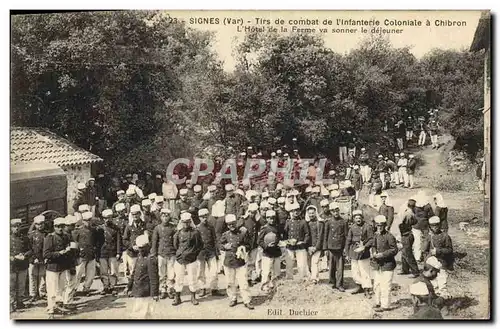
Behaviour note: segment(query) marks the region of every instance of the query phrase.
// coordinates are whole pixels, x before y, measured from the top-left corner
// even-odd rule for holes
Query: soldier
[[[45,297],[46,290],[45,281],[45,267],[43,255],[43,245],[46,233],[43,228],[43,225],[45,221],[45,217],[42,214],[34,217],[35,230],[29,235],[29,239],[32,256],[30,257],[29,270],[29,290],[31,299],[30,300],[31,304],[37,300]]]
[[[137,246],[134,245],[134,242],[138,236],[142,235],[147,231],[144,223],[142,217],[142,212],[139,205],[133,205],[131,208],[129,218],[130,216],[129,222],[125,229],[123,236],[123,244],[126,250],[123,254],[123,261],[126,271],[126,275],[129,285],[132,280],[132,274],[134,270],[137,258]],[[129,288],[124,292],[128,295],[130,292]]]
[[[246,233],[249,240],[248,243],[248,259],[246,263],[248,271],[247,276],[247,280],[251,282],[252,285],[257,283],[258,279],[261,275],[260,260],[262,256],[258,247],[257,240],[258,236],[262,223],[258,214],[258,205],[255,203],[250,203],[247,211],[244,215],[240,217],[237,224],[238,228],[244,227],[247,233]]]
[[[342,163],[346,160],[347,156],[347,136],[344,130],[341,130],[341,132],[339,136],[338,137],[338,142],[337,142],[339,149],[339,157],[340,163]]]
[[[95,185],[95,178],[91,177],[88,181],[87,184],[85,194],[86,192],[86,200],[90,207],[90,211],[95,215],[96,211],[96,206],[98,203],[99,199],[97,193],[97,189]]]
[[[439,193],[435,195],[434,194],[435,211],[434,211],[437,216],[441,219],[440,226],[442,231],[447,233],[448,231],[448,207],[447,207],[441,194]]]
[[[350,226],[346,239],[345,252],[347,258],[351,260],[351,268],[353,279],[357,285],[356,289],[351,292],[351,294],[364,293],[366,297],[371,298],[370,293],[372,288],[372,284],[370,274],[370,254],[368,246],[373,236],[373,228],[369,223],[365,223],[362,210],[354,210],[352,214],[354,219],[354,224]]]
[[[360,191],[362,190],[363,186],[363,180],[361,175],[359,172],[359,167],[358,165],[354,165],[353,170],[354,168],[354,171],[351,178],[352,184],[355,191],[355,199],[358,200],[359,198]]]
[[[429,125],[429,132],[431,139],[432,147],[433,149],[438,148],[439,144],[438,143],[438,137],[439,125],[436,120],[432,119]]]
[[[188,190],[186,189],[182,189],[179,191],[180,197],[180,198],[176,203],[176,207],[175,205],[176,211],[174,216],[177,220],[181,218],[180,217],[181,213],[187,211],[191,213],[193,208],[191,208],[191,202],[188,198]]]
[[[111,209],[107,209],[102,212],[102,216],[104,220],[104,224],[99,227],[98,232],[98,249],[101,280],[103,284],[103,288],[101,295],[111,294],[116,295],[114,288],[117,284],[119,271],[119,266],[118,262],[121,255],[121,239],[120,228],[113,223],[113,213]]]
[[[407,168],[408,161],[405,157],[405,156],[404,152],[400,153],[400,159],[399,159],[397,164],[399,169],[398,170],[399,181],[404,187],[408,187],[409,186]]]
[[[309,277],[309,270],[307,262],[307,248],[310,244],[310,235],[309,228],[305,220],[300,217],[300,209],[298,203],[293,203],[290,209],[290,220],[285,224],[284,233],[284,240],[288,240],[287,243],[285,256],[286,260],[286,269],[287,279],[293,279],[293,267],[295,259],[297,260],[297,265],[299,276],[300,278],[305,279]]]
[[[159,288],[158,265],[156,257],[149,256],[148,235],[140,235],[135,240],[135,245],[138,251],[138,255],[135,268],[132,274],[132,279],[129,283],[128,288],[135,300],[133,314],[141,318],[148,319],[153,311],[152,301],[158,302]]]
[[[274,287],[274,283],[280,274],[281,255],[282,255],[281,249],[278,244],[280,240],[279,230],[275,211],[269,209],[265,214],[267,224],[263,226],[259,233],[257,243],[263,249],[262,262],[262,273],[261,290],[266,291]]]
[[[453,246],[452,241],[449,235],[441,230],[440,225],[440,218],[437,216],[432,216],[429,220],[430,233],[426,238],[423,247],[423,252],[428,256],[434,256],[442,266],[436,278],[437,287],[436,291],[437,295],[446,298],[450,296],[447,290],[447,280],[449,271],[453,271]]]
[[[174,287],[174,283],[175,273],[174,269],[175,257],[175,250],[173,242],[173,238],[176,231],[175,223],[171,216],[172,211],[168,208],[163,208],[160,210],[161,214],[161,224],[157,225],[154,230],[152,236],[151,255],[158,257],[158,265],[160,288],[160,298],[164,300],[167,296],[171,299],[173,299],[175,294]]]
[[[175,202],[177,198],[178,194],[178,190],[177,186],[172,182],[174,181],[169,180],[168,177],[164,177],[164,181],[162,185],[162,192],[163,196],[166,200],[167,204],[167,207],[172,211],[176,210],[175,209]],[[172,178],[175,179],[175,177]]]
[[[390,181],[387,187],[387,188],[391,188],[391,183],[395,183],[396,181],[397,171],[398,169],[396,164],[393,160],[386,156],[384,159],[386,162],[386,167],[388,172],[390,176]]]
[[[415,258],[419,262],[423,260],[423,245],[424,237],[428,236],[429,228],[429,220],[434,214],[432,207],[429,202],[430,201],[425,191],[419,191],[415,199],[413,210],[414,215],[417,221],[417,223],[413,226],[412,231],[415,238],[415,244],[413,249]]]
[[[399,153],[394,153],[394,164],[395,162],[394,171],[394,182],[396,186],[403,182],[404,178],[399,175],[399,162],[400,158]]]
[[[413,253],[413,245],[415,240],[414,236],[412,232],[412,226],[416,224],[417,222],[412,211],[408,209],[403,215],[403,221],[399,224],[399,228],[401,239],[401,256],[402,270],[397,274],[402,275],[408,275],[411,271],[412,277],[416,277],[419,275],[419,271],[418,266]]]
[[[358,159],[360,166],[360,170],[363,181],[366,185],[369,181],[371,176],[371,169],[369,165],[370,157],[369,159],[369,154],[367,153],[365,147],[361,148],[361,152]]]
[[[204,208],[199,210],[198,215],[200,222],[197,228],[200,234],[203,244],[203,248],[198,256],[199,271],[198,280],[202,289],[200,297],[203,297],[207,295],[209,290],[213,296],[223,296],[218,291],[218,287],[217,276],[218,272],[217,255],[217,248],[216,250],[217,241],[214,227],[208,223],[207,219],[208,217],[208,210]]]
[[[184,285],[184,279],[186,271],[187,271],[188,286],[191,293],[191,302],[194,306],[199,304],[196,298],[196,290],[198,275],[198,265],[197,258],[203,247],[203,242],[199,232],[196,229],[193,223],[189,212],[183,212],[180,217],[180,222],[177,231],[174,236],[174,247],[176,250],[176,260],[174,265],[176,281],[175,284],[175,291],[176,291],[173,303],[174,306],[181,304],[180,296]]]
[[[29,260],[33,252],[30,248],[29,240],[27,236],[21,233],[20,228],[22,221],[21,219],[12,219],[11,222],[10,247],[10,288],[11,308],[11,312],[25,307],[23,300],[25,296],[26,281],[29,267]]]
[[[124,206],[126,201],[125,198],[125,191],[123,190],[118,190],[117,192],[117,196],[118,200],[112,205],[112,209],[115,213],[117,212],[116,205],[120,203],[124,204]]]
[[[164,199],[162,195],[156,195],[154,198],[153,202],[154,202],[151,207],[151,210],[154,215],[157,219],[160,219],[160,210],[164,208]]]
[[[76,287],[74,287],[75,291],[78,289],[78,285],[83,275],[85,275],[85,281],[83,287],[82,294],[87,297],[95,275],[96,267],[95,257],[96,257],[97,233],[90,223],[93,217],[92,212],[86,212],[82,214],[82,222],[83,226],[79,229],[72,232],[73,241],[77,243],[80,250],[79,257],[76,268]]]
[[[248,242],[246,230],[238,229],[237,225],[236,216],[233,214],[227,214],[225,219],[228,230],[222,236],[219,242],[220,246],[226,253],[224,261],[224,272],[227,279],[227,291],[230,302],[229,306],[232,307],[236,306],[237,302],[237,287],[239,286],[241,295],[246,308],[253,310],[255,308],[251,303],[251,296],[248,285],[247,278],[246,257],[247,259]]]
[[[348,232],[348,224],[340,215],[339,205],[335,202],[329,203],[329,209],[332,213],[331,217],[326,221],[324,231],[325,232],[324,237],[323,247],[330,252],[329,272],[330,283],[333,285],[332,288],[344,293],[343,281],[344,263],[343,252],[345,247],[346,239]]]
[[[117,203],[115,208],[116,216],[114,220],[114,224],[120,229],[120,235],[123,237],[124,232],[127,225],[128,225],[128,221],[125,204],[121,203]]]
[[[416,166],[416,161],[413,154],[410,154],[407,166],[408,182],[409,189],[410,188],[414,188],[414,177]]]
[[[71,250],[70,243],[70,239],[68,235],[64,233],[65,219],[61,217],[54,219],[54,232],[45,237],[43,249],[43,256],[46,261],[46,271],[47,297],[47,311],[51,319],[55,312],[67,312],[67,309],[56,306],[57,295],[61,293],[61,288],[65,286],[66,280],[66,272],[72,261],[68,257],[67,253]]]
[[[149,199],[145,199],[143,200],[142,201],[142,206],[145,225],[148,232],[148,236],[151,237],[154,229],[161,221],[159,214],[159,211],[155,212],[151,212],[151,207],[152,205],[150,200]]]
[[[192,217],[192,219],[195,225],[198,225],[200,222],[198,218],[198,212],[200,208],[200,206],[203,201],[202,189],[201,185],[195,185],[193,188],[194,194],[192,198],[191,199],[191,203],[190,210]]]
[[[375,233],[372,243],[368,244],[370,251],[371,258],[375,260],[372,262],[373,268],[374,281],[375,303],[374,308],[376,312],[381,312],[391,310],[390,297],[391,286],[394,272],[396,265],[395,257],[398,252],[397,244],[393,235],[386,230],[387,221],[384,215],[377,215],[374,219],[377,231]]]
[[[78,207],[83,204],[88,204],[88,201],[86,193],[86,185],[83,183],[78,183],[77,186],[77,193],[73,201],[73,210],[74,212],[78,211]]]
[[[390,205],[387,204],[388,195],[385,191],[380,194],[380,196],[381,204],[378,210],[378,214],[383,215],[386,217],[387,221],[387,230],[389,231],[391,227],[394,220],[394,207]]]
[[[76,305],[72,304],[75,292],[78,287],[76,280],[76,269],[79,253],[78,245],[76,243],[73,238],[73,233],[75,230],[77,220],[76,216],[71,215],[67,215],[64,219],[63,233],[67,235],[69,242],[72,247],[70,250],[65,253],[67,260],[63,269],[64,271],[63,275],[65,280],[63,281],[64,285],[59,290],[56,298],[57,302],[63,301],[63,307],[69,310],[76,309]]]
[[[317,284],[319,280],[320,260],[323,255],[322,244],[323,246],[324,226],[324,219],[318,216],[318,212],[315,206],[308,206],[305,219],[308,224],[311,237],[311,243],[308,251],[310,258],[311,279],[314,284]]]

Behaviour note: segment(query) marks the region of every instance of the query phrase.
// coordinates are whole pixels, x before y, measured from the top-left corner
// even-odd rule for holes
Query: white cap
[[[361,147],[361,151],[365,151],[367,150],[363,147],[362,149]]]
[[[329,205],[329,201],[325,199],[324,199],[320,201],[320,206],[322,207],[327,206]]]
[[[126,194],[126,195],[130,196],[135,195],[136,191],[135,193],[135,189],[129,189],[131,188],[127,189]]]
[[[191,214],[192,213],[187,212],[183,212],[182,214],[181,212],[180,219],[181,221],[186,222],[190,221],[192,217]]]
[[[198,212],[198,216],[207,216],[209,213],[208,209],[204,208],[200,209]]]
[[[420,281],[410,285],[409,290],[410,294],[416,296],[425,296],[429,295],[429,291],[426,284],[423,282]]]
[[[162,175],[158,174],[157,173],[156,178],[161,178],[161,176]]]
[[[245,197],[245,192],[241,189],[236,189],[235,194],[238,194],[244,197]]]
[[[405,155],[403,151],[402,153],[401,151],[400,156],[404,156]]]
[[[18,218],[14,218],[16,219],[11,219],[10,223],[12,224],[10,225],[17,225],[22,223],[22,219]]]
[[[207,189],[210,193],[211,192],[215,191],[217,187],[214,185],[209,185]]]
[[[358,165],[354,165],[353,167],[355,170],[360,168],[359,167]]]
[[[79,212],[82,213],[90,210],[90,208],[88,204],[83,204],[79,206],[78,209]]]
[[[429,221],[429,225],[438,224],[440,223],[440,217],[436,216],[432,216],[431,218],[430,216],[428,223]]]
[[[129,184],[129,185],[128,189],[132,190],[136,191],[134,190],[138,187],[137,186],[133,184]]]
[[[233,184],[229,184],[225,185],[225,191],[234,191],[235,188]]]
[[[268,217],[272,217],[277,215],[276,214],[274,210],[267,210],[265,214],[267,218]]]
[[[383,224],[387,222],[386,217],[383,215],[379,215],[375,216],[374,220],[376,224]]]
[[[35,216],[33,220],[35,224],[36,223],[39,224],[39,223],[43,223],[45,221],[45,217],[42,215],[37,215],[39,216]]]
[[[276,199],[271,197],[272,198],[270,198],[267,200],[270,205],[275,205],[277,201]]]
[[[337,184],[331,184],[330,186],[331,190],[338,190],[339,189],[339,185]]]
[[[414,156],[415,155],[411,154],[407,157],[412,158],[414,158]]]
[[[328,173],[328,175],[334,175],[336,172],[334,170],[330,170]]]
[[[264,191],[261,196],[263,197],[261,198],[269,198],[269,193],[270,192]]]
[[[117,211],[122,211],[126,209],[125,204],[121,203],[117,203],[119,204],[116,204],[115,209]]]
[[[72,215],[68,215],[64,218],[65,220],[65,224],[68,225],[73,225],[77,223],[78,222],[78,218],[77,220],[76,216]]]
[[[339,207],[338,203],[334,202],[333,202],[329,204],[329,209],[332,210],[338,209]]]
[[[152,204],[151,200],[147,199],[143,199],[145,200],[142,200],[141,204],[143,205],[141,206],[151,206]]]
[[[324,196],[328,196],[330,194],[328,190],[325,188],[326,189],[321,189],[321,195]]]
[[[58,217],[54,219],[53,224],[54,226],[61,225],[66,225],[66,221],[65,218],[59,217]]]
[[[276,156],[276,154],[277,153],[273,152],[271,154],[272,157]]]
[[[339,197],[340,196],[340,192],[337,190],[331,190],[330,193],[330,197],[335,198]]]
[[[130,209],[130,213],[136,213],[141,211],[141,209],[139,205],[135,204],[131,206]]]
[[[350,180],[346,180],[344,181],[343,182],[344,188],[348,188],[352,186],[352,184]]]
[[[199,185],[195,185],[193,189],[194,192],[200,192],[202,191],[202,187]]]
[[[277,150],[276,152],[277,154],[281,154],[283,152],[281,150]]]
[[[399,154],[398,153],[394,153],[394,154],[395,157],[399,157]]]
[[[258,204],[256,203],[250,203],[248,206],[248,210],[251,211],[257,211],[258,209]]]
[[[298,203],[294,203],[290,205],[289,210],[290,211],[292,211],[300,209],[300,207]]]
[[[225,222],[228,223],[236,222],[236,216],[233,214],[227,214],[225,217]]]
[[[388,193],[385,191],[383,191],[380,195],[380,197],[388,197]]]
[[[312,188],[312,193],[320,193],[321,189],[320,190],[320,186],[316,186]]]
[[[287,157],[290,155],[288,153],[283,153],[285,154],[282,156]]]
[[[353,217],[357,215],[363,216],[363,211],[359,209],[355,210],[352,212],[352,215]]]
[[[140,235],[136,238],[135,243],[137,247],[143,247],[148,244],[149,240],[147,235],[143,234],[144,235]]]
[[[86,185],[83,183],[78,183],[77,185],[77,189],[80,190],[82,190],[86,188]]]
[[[165,202],[164,201],[164,199],[162,195],[157,195],[155,198],[155,203]]]
[[[440,270],[442,268],[442,264],[441,263],[435,256],[431,256],[426,260],[426,264],[427,264],[438,270]]]
[[[155,199],[157,195],[156,193],[152,193],[148,195],[148,199],[151,200],[155,200]]]
[[[93,213],[89,211],[86,212],[85,211],[82,215],[82,219],[84,220],[87,220],[92,219],[93,215]]]
[[[171,214],[172,211],[168,208],[163,208],[160,210],[160,214],[161,213]]]
[[[105,209],[104,211],[103,209],[102,216],[103,217],[109,217],[113,215],[113,211],[110,209]]]
[[[312,187],[310,186],[308,186],[305,190],[306,193],[311,193],[312,191]]]
[[[117,196],[125,194],[125,191],[121,190],[118,190],[117,192]]]
[[[380,154],[379,153],[378,158],[383,158],[383,156],[384,155]]]
[[[280,197],[277,199],[277,203],[280,204],[284,204],[286,200],[285,197]]]
[[[182,189],[179,191],[180,195],[187,195],[188,191],[187,189]]]

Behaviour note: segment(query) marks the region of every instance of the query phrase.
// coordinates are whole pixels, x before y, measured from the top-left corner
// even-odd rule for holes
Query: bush
[[[448,175],[444,176],[438,176],[431,180],[432,182],[432,187],[438,190],[439,191],[460,191],[464,190],[465,186],[464,181],[460,179],[460,177],[453,175]]]

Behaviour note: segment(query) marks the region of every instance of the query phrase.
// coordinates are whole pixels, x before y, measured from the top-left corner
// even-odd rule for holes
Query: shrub
[[[464,190],[465,185],[463,180],[459,177],[455,175],[447,175],[445,176],[437,176],[432,179],[432,186],[439,191],[459,191]]]

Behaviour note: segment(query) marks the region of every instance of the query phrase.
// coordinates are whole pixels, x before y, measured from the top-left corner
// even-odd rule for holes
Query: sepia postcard
[[[491,28],[489,11],[303,11],[122,10],[73,12],[11,12],[10,77],[10,319],[18,320],[218,319],[223,320],[489,320],[491,316],[490,177]]]

